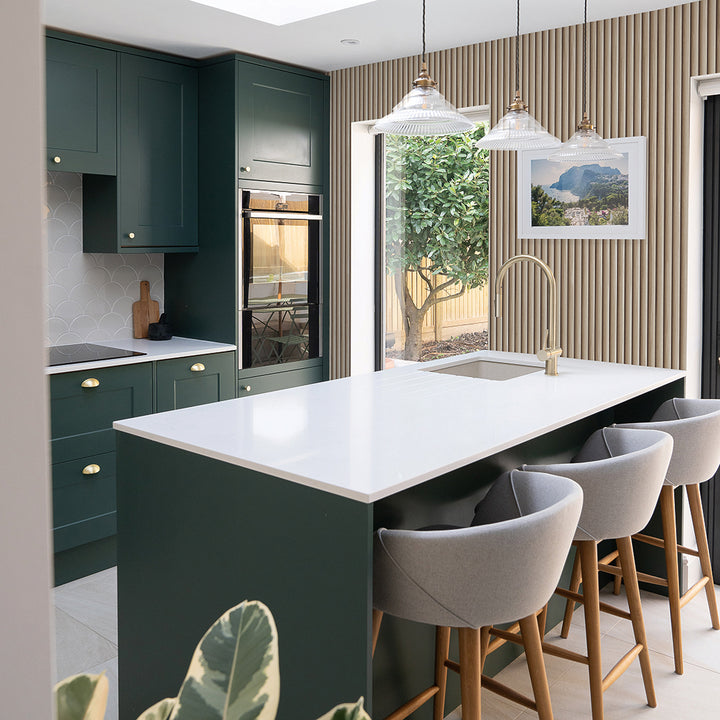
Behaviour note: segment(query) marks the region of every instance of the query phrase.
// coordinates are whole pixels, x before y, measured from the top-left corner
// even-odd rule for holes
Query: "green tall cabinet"
[[[49,170],[114,175],[116,171],[116,93],[117,53],[111,50],[54,38],[47,38],[46,45],[47,166]]]

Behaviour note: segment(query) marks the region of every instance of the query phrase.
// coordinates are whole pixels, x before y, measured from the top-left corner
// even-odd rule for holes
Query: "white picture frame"
[[[548,160],[554,149],[518,151],[517,193],[518,237],[524,239],[646,239],[646,202],[647,180],[646,137],[608,138],[609,145],[624,156],[625,160],[592,162],[569,162],[561,163]],[[587,188],[587,182],[578,181],[574,186],[572,173],[561,180],[560,176],[573,169],[593,165],[618,171],[614,173],[599,173],[601,183],[603,178],[623,177],[623,170],[627,169],[627,223],[612,224],[614,216],[624,220],[624,203],[614,208],[566,207],[571,203],[581,203],[588,198],[573,194],[572,190]],[[533,215],[533,185],[542,187],[542,201],[549,197],[555,207],[550,207],[549,211]],[[544,222],[551,222],[561,212],[564,220],[581,224],[539,224],[538,220],[541,216]],[[609,197],[623,196],[622,182],[621,189]],[[606,222],[608,224],[583,224],[592,221]]]

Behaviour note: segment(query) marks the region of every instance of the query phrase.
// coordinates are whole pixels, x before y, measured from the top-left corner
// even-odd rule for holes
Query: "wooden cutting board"
[[[148,335],[148,324],[158,322],[159,318],[159,303],[150,299],[150,286],[148,281],[141,281],[140,286],[140,300],[135,302],[132,307],[134,338],[146,338]]]

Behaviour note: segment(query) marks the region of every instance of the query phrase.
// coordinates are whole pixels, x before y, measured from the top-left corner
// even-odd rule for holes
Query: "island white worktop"
[[[560,358],[558,376],[547,376],[541,371],[501,382],[430,372],[426,370],[458,363],[459,357],[163,413],[113,423],[117,430],[363,502],[370,503],[509,448],[684,377],[682,371]],[[534,356],[484,351],[463,356],[462,361],[484,358],[507,362],[538,363]]]

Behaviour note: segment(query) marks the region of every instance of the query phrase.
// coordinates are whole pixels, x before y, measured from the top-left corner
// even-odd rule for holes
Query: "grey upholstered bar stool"
[[[675,398],[663,403],[648,423],[623,424],[616,427],[648,428],[668,432],[675,439],[672,457],[660,498],[663,534],[663,539],[637,534],[632,537],[642,542],[664,548],[666,561],[667,579],[641,574],[640,580],[668,587],[675,665],[675,673],[683,674],[681,608],[705,588],[713,629],[720,629],[720,623],[700,494],[699,484],[708,480],[716,473],[720,464],[720,400]],[[698,550],[678,545],[675,515],[675,488],[682,486],[686,488]],[[678,553],[699,556],[703,577],[681,596],[678,569]]]
[[[489,639],[489,628],[494,624],[520,620],[520,628],[527,656],[535,700],[528,704],[537,710],[542,720],[553,720],[536,613],[548,601],[559,578],[576,528],[582,505],[582,491],[573,481],[544,474],[513,471],[500,476],[482,503],[485,514],[496,521],[459,529],[415,531],[379,529],[375,535],[374,572],[373,654],[375,649],[383,613],[436,626],[435,683],[390,715],[395,720],[406,717],[434,696],[434,719],[441,720],[444,716],[447,668],[456,664],[447,662],[451,626],[459,628],[460,677],[463,720],[479,720],[481,676]],[[546,547],[546,552],[540,555],[528,549]]]
[[[661,489],[672,451],[672,437],[660,431],[606,428],[594,432],[571,463],[525,466],[527,470],[545,472],[573,478],[584,490],[584,504],[574,541],[577,560],[574,575],[580,570],[582,577],[583,593],[577,595],[577,584],[570,592],[558,589],[557,594],[584,605],[587,648],[587,656],[544,643],[543,651],[588,665],[593,720],[603,720],[603,692],[639,657],[648,705],[655,708],[656,703],[631,540],[632,535],[645,527],[651,516]],[[616,539],[627,590],[629,613],[599,602],[598,569],[604,565],[598,563],[597,550],[598,541]],[[600,613],[601,609],[632,621],[636,644],[603,679],[601,666]]]

